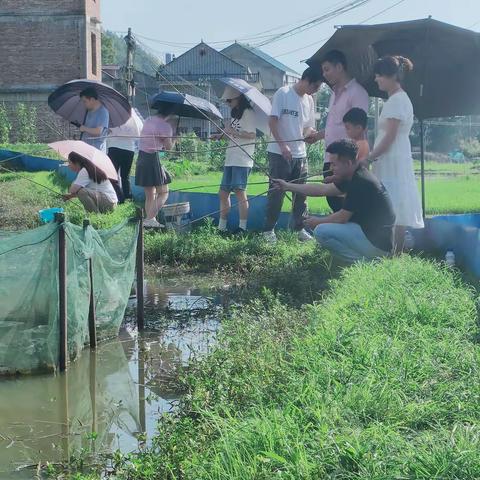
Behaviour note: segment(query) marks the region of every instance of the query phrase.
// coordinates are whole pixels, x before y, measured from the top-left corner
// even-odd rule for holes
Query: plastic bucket
[[[64,208],[60,208],[55,208],[43,209],[39,211],[38,212],[41,223],[48,223],[54,221],[55,214],[58,213],[64,213]]]
[[[180,216],[186,214],[190,212],[190,203],[188,202],[183,202],[179,203],[175,203],[164,205],[162,209],[162,212],[165,217],[173,217]]]

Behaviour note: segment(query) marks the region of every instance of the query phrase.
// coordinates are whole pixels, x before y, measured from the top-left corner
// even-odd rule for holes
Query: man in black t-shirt
[[[337,196],[344,195],[343,206],[341,210],[325,217],[308,217],[305,222],[306,226],[314,230],[315,237],[320,245],[330,250],[332,254],[348,262],[354,262],[358,260],[369,260],[387,255],[391,252],[393,244],[393,228],[395,221],[395,216],[391,202],[385,188],[377,178],[365,168],[357,163],[357,147],[352,140],[340,140],[329,145],[325,152],[330,154],[331,168],[336,180],[333,184],[312,184],[302,185],[288,183],[282,180],[274,180],[275,184],[279,189],[309,196]]]

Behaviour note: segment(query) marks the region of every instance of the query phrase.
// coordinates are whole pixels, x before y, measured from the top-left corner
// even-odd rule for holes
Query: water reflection
[[[139,336],[129,322],[117,338],[101,345],[95,350],[86,350],[65,374],[13,378],[0,381],[0,479],[30,479],[34,477],[32,468],[40,462],[50,461],[57,462],[66,460],[70,454],[83,448],[105,453],[118,449],[127,452],[137,449],[139,433],[145,432],[150,439],[155,432],[158,416],[172,408],[181,396],[176,380],[179,368],[190,360],[192,356],[204,354],[213,343],[218,326],[218,315],[224,300],[222,296],[208,296],[206,290],[178,284],[169,285],[152,278],[146,285],[147,332]],[[129,306],[134,306],[134,299]]]

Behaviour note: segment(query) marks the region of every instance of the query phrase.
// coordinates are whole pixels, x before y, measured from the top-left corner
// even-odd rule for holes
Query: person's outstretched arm
[[[338,196],[344,194],[336,186],[335,184],[299,184],[287,182],[283,180],[279,179],[271,179],[275,187],[283,191],[289,191],[293,193],[299,193],[308,196],[316,197],[329,196]]]

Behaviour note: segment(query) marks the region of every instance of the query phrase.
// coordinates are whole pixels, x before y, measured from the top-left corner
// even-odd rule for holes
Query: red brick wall
[[[33,14],[43,13],[52,11],[52,5],[54,5],[54,10],[56,14],[65,13],[85,13],[85,7],[84,0],[1,0],[0,5],[0,13]]]
[[[74,133],[75,129],[51,112],[46,102],[48,94],[57,86],[76,78],[89,78],[101,81],[101,45],[100,0],[0,0],[0,29],[2,36],[0,51],[0,101],[4,101],[14,111],[18,102],[35,104],[38,111],[38,136],[41,141],[57,140]],[[92,66],[91,36],[93,32],[96,36],[97,75]],[[15,119],[14,112],[11,119]]]
[[[85,28],[84,21],[76,17],[69,17],[33,19],[21,17],[15,17],[8,21],[0,21],[0,26],[2,33],[2,42],[0,60],[0,88],[11,87],[54,85],[59,85],[75,78],[85,76],[85,71],[81,44],[83,40]]]
[[[101,10],[100,6],[101,0],[86,0],[85,7],[87,16],[91,17],[95,17],[99,19],[100,21],[101,17]]]

